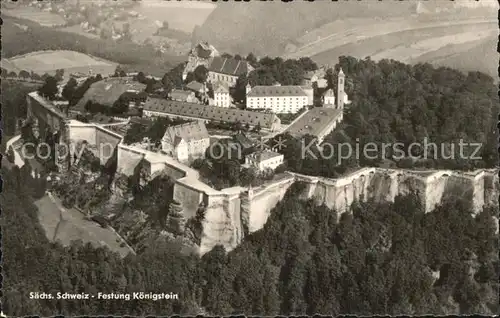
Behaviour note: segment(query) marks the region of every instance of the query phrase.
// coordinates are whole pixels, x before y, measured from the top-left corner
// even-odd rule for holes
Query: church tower
[[[344,95],[345,75],[341,67],[338,74],[337,99],[337,109],[343,109],[344,107]]]

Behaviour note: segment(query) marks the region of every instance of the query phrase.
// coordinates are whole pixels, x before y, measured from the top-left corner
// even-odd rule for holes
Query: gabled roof
[[[323,96],[331,97],[335,97],[334,91],[331,89],[326,90],[323,94]]]
[[[184,124],[173,126],[167,128],[163,137],[161,141],[172,143],[175,147],[183,140],[187,142],[195,140],[200,140],[205,139],[210,137],[206,128],[203,122],[199,121],[192,121]]]
[[[173,89],[170,94],[170,98],[176,100],[181,100],[186,101],[188,97],[194,95],[194,92],[190,91],[181,90],[177,89]]]
[[[233,139],[238,143],[244,148],[250,148],[254,146],[255,142],[254,142],[246,136],[245,135],[240,133],[241,134],[237,134],[233,135]]]
[[[213,72],[229,75],[235,76],[239,76],[243,74],[247,74],[249,71],[249,67],[248,63],[244,60],[239,60],[232,58],[214,57],[208,69]]]
[[[248,123],[249,125],[254,126],[258,124],[263,128],[271,128],[275,122],[279,121],[276,115],[271,113],[267,113],[255,112],[243,110],[212,106],[208,107],[208,106],[192,103],[183,102],[154,98],[149,98],[146,100],[143,110],[164,113],[172,115],[183,116],[208,120],[221,121],[234,123],[238,121],[244,125]]]
[[[301,86],[254,86],[251,90],[247,96],[250,97],[264,97],[271,96],[269,97],[290,96],[300,96],[307,97],[307,95],[304,91]]]
[[[205,86],[201,83],[196,81],[193,81],[186,85],[186,88],[190,89],[194,91],[201,91],[204,87]]]
[[[326,128],[342,114],[342,110],[338,109],[318,107],[315,107],[308,111],[304,114],[296,121],[291,124],[285,131],[289,133],[294,136],[299,137],[308,134],[315,136],[321,135]]]
[[[214,93],[229,93],[229,88],[226,83],[216,82],[213,86]]]

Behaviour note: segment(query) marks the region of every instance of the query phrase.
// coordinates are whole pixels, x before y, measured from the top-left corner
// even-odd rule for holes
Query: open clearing
[[[135,8],[134,10],[143,15],[149,20],[162,22],[167,20],[170,28],[179,30],[191,33],[196,25],[202,25],[210,14],[215,9],[215,5],[209,2],[204,2],[174,1],[170,2],[157,0],[150,0],[146,1],[142,1],[139,7]]]
[[[43,26],[51,27],[63,25],[66,23],[63,17],[53,13],[41,10],[26,6],[22,6],[10,9],[2,8],[2,15],[12,16],[13,17],[23,19],[30,20],[39,24]]]
[[[38,74],[42,74],[46,73],[50,74],[54,74],[57,69],[65,69],[65,75],[75,72],[81,72],[87,74],[91,70],[93,74],[99,74],[106,75],[114,73],[117,63],[73,51],[59,50],[61,51],[42,51],[34,52],[19,56],[16,56],[6,60],[7,67],[12,66],[19,70],[33,71]],[[4,60],[2,60],[2,68],[4,64]]]
[[[127,246],[121,247],[119,237],[112,229],[103,228],[95,222],[91,221],[85,220],[83,214],[74,209],[67,209],[63,208],[59,199],[55,197],[55,202],[50,199],[46,194],[44,197],[36,201],[35,204],[38,208],[39,212],[39,220],[46,233],[48,239],[54,241],[59,241],[64,245],[68,245],[75,240],[81,240],[85,243],[89,242],[96,247],[106,246],[111,250],[118,253],[123,257],[127,255],[130,251]]]

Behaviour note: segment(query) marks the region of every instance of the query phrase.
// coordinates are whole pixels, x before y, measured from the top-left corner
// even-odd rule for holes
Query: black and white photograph
[[[232,0],[228,1],[192,0],[1,0],[1,181],[0,185],[1,267],[1,317],[49,316],[306,316],[321,315],[392,316],[499,315],[499,172],[499,2],[495,0],[337,0]]]

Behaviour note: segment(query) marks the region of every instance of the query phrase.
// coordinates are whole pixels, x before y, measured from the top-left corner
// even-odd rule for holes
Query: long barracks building
[[[247,124],[251,127],[259,126],[264,129],[271,131],[275,131],[279,129],[281,123],[279,118],[274,114],[249,111],[222,107],[210,106],[184,102],[175,101],[157,98],[148,98],[144,104],[143,115],[147,117],[164,117],[200,120],[206,122],[219,122],[234,123],[239,122],[243,125]]]

